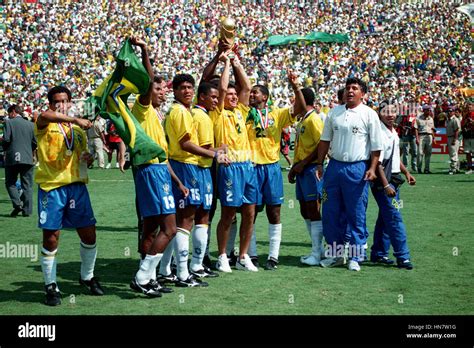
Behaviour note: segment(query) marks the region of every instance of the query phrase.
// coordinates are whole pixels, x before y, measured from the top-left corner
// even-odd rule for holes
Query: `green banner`
[[[304,36],[296,34],[290,35],[273,35],[268,38],[268,42],[270,46],[278,46],[287,45],[295,43],[302,41],[309,42],[325,42],[329,43],[333,42],[340,43],[348,42],[349,38],[348,34],[330,34],[323,32],[313,32]]]

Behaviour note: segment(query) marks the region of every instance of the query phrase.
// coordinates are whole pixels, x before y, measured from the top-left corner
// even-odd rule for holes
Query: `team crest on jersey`
[[[168,194],[170,189],[168,184],[166,182],[163,186],[163,191],[167,194]]]
[[[209,183],[207,183],[206,189],[207,187],[207,192],[210,193],[211,191],[211,184]]]
[[[225,183],[228,188],[231,188],[233,184],[232,180],[230,179],[225,182]]]
[[[193,187],[196,186],[197,182],[196,178],[193,177],[191,181]]]
[[[236,110],[236,114],[238,119],[241,120],[243,119],[242,116],[241,112],[238,110]]]
[[[270,119],[268,123],[269,127],[272,127],[274,124],[276,122],[272,119]]]
[[[359,132],[359,128],[356,126],[355,125],[352,129],[352,133],[355,134],[357,134]]]
[[[305,128],[305,126],[302,126],[300,130],[300,133],[303,134],[304,134]]]

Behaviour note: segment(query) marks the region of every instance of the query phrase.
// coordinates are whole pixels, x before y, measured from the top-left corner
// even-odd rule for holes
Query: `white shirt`
[[[330,142],[331,152],[331,157],[338,161],[347,162],[365,161],[370,159],[371,151],[383,150],[383,146],[381,134],[381,128],[379,118],[376,112],[365,104],[361,104],[353,109],[348,108],[344,105],[338,105],[329,111],[325,124],[321,140]]]
[[[381,162],[385,159],[390,157],[393,150],[392,165],[392,173],[400,173],[400,159],[399,142],[399,138],[398,134],[394,128],[391,132],[385,125],[386,124],[381,123],[382,136],[384,148],[381,152],[379,162]]]
[[[317,117],[318,115],[323,122],[324,124],[327,117],[325,113],[321,111],[320,113],[317,113]]]

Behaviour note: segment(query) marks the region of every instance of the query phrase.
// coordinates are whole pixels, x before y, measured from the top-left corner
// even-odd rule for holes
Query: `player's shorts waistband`
[[[279,164],[278,160],[277,162],[271,163],[261,164],[257,163],[254,165],[259,166],[273,166],[277,164]]]
[[[153,163],[151,164],[144,164],[136,166],[136,168],[143,169],[149,167],[156,166],[158,167],[163,166],[167,166],[167,163]]]
[[[353,164],[364,163],[368,164],[369,163],[369,159],[365,160],[363,160],[351,162],[340,161],[333,158],[331,158],[329,162],[334,161],[340,164],[346,164],[350,165]]]

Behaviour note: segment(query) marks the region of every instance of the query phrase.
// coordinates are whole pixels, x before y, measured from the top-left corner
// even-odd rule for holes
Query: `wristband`
[[[212,158],[216,159],[218,155],[218,153],[216,150],[214,153],[214,157]]]
[[[389,186],[390,188],[390,184],[386,184],[388,185],[384,186],[384,189],[388,188]]]

